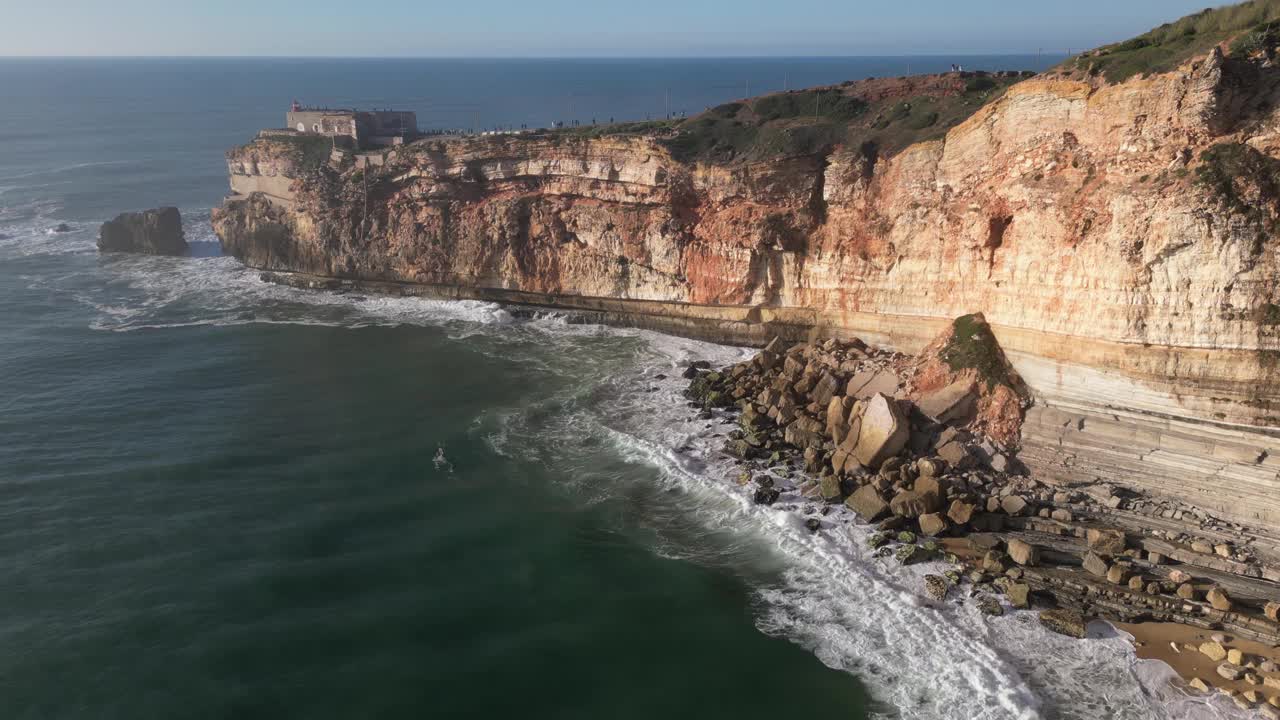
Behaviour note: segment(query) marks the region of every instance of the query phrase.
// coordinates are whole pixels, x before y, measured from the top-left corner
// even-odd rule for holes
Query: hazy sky
[[[367,0],[0,0],[0,55],[264,55],[309,56],[722,56],[1010,53],[1076,50],[1122,39],[1217,2],[1208,0],[776,0]]]

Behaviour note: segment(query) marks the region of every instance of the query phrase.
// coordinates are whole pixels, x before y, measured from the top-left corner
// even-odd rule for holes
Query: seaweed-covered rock
[[[950,588],[950,584],[944,577],[936,575],[926,575],[924,578],[924,586],[926,595],[931,599],[939,602],[944,601]]]

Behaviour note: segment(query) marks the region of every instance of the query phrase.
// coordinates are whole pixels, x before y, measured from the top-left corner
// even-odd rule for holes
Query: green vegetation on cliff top
[[[1207,9],[1160,26],[1138,37],[1094,50],[1069,61],[1066,67],[1104,76],[1108,82],[1117,83],[1138,75],[1156,74],[1172,70],[1196,55],[1208,52],[1216,45],[1230,41],[1229,49],[1234,54],[1248,54],[1258,51],[1274,52],[1280,32],[1280,0],[1252,0],[1240,4],[1214,9]]]
[[[723,104],[687,120],[632,123],[560,131],[578,136],[655,135],[680,161],[747,162],[819,153],[837,144],[860,148],[869,158],[891,154],[913,143],[937,139],[1022,78],[1018,75],[955,74],[898,79],[871,79],[836,86],[769,95]],[[1263,53],[1273,58],[1280,44],[1280,0],[1253,0],[1235,5],[1205,10],[1165,24],[1131,40],[1103,47],[1070,60],[1059,69],[1104,77],[1109,82],[1121,82],[1132,77],[1171,71],[1192,57],[1225,43],[1232,56],[1241,57]]]
[[[656,135],[678,160],[723,163],[737,161],[750,162],[820,153],[837,144],[858,148],[870,159],[898,151],[914,143],[938,138],[1030,73],[955,73],[948,75],[874,79],[835,86],[772,94],[723,104],[689,119],[575,128],[562,133],[575,136]]]

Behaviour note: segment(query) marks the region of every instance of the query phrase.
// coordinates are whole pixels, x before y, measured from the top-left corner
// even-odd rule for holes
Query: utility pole
[[[749,98],[751,97],[750,88],[750,81],[748,78],[745,82],[745,90],[746,92],[744,97]]]
[[[820,99],[821,97],[820,92],[815,91],[815,121],[820,117]]]
[[[670,102],[670,92],[668,87],[664,91],[664,106],[667,118],[670,119],[671,115]]]

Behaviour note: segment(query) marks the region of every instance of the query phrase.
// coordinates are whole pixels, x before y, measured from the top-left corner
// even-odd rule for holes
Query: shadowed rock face
[[[173,206],[139,212],[123,213],[102,225],[97,246],[100,252],[125,252],[158,255],[184,255],[189,247],[186,242],[178,209]]]

